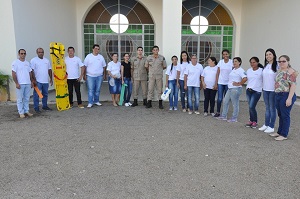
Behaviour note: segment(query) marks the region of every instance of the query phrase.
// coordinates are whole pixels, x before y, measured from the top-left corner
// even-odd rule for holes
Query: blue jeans
[[[200,94],[200,87],[198,87],[188,86],[188,104],[190,111],[198,111],[199,106]],[[194,93],[195,100],[194,101],[194,108],[193,110],[192,98],[192,94]]]
[[[246,91],[246,95],[248,103],[249,109],[250,121],[252,122],[256,122],[257,124],[257,114],[256,107],[257,103],[259,100],[261,96],[261,92],[259,92],[252,90],[252,91],[247,89]]]
[[[180,89],[180,93],[181,101],[182,109],[189,108],[188,101],[187,104],[187,108],[185,105],[185,96],[187,96],[187,102],[188,100],[188,93],[185,93],[189,91],[184,90],[184,80],[179,80]]]
[[[275,92],[271,91],[263,91],[263,96],[266,109],[265,116],[265,126],[270,126],[268,127],[274,128],[276,117],[275,97]]]
[[[31,84],[20,84],[20,89],[16,89],[17,101],[17,105],[18,113],[21,114],[28,113],[29,111],[29,103],[31,87]]]
[[[290,113],[293,105],[296,100],[296,96],[295,93],[292,99],[292,103],[288,108],[286,105],[286,101],[288,97],[289,93],[287,92],[283,92],[281,93],[276,93],[275,96],[275,102],[278,115],[279,119],[279,121],[278,134],[284,137],[287,137],[289,132],[290,122]]]
[[[132,83],[131,78],[124,78],[124,83],[127,84],[127,87],[125,87],[125,91],[124,96],[125,103],[131,102],[130,101],[130,100],[132,92]]]
[[[227,90],[224,100],[223,105],[222,117],[227,117],[229,106],[229,102],[231,101],[233,106],[233,110],[232,119],[237,119],[239,112],[239,98],[242,92],[242,87],[237,87],[239,88],[231,88]]]
[[[169,101],[170,107],[176,107],[177,109],[178,101],[178,94],[179,88],[177,86],[176,80],[169,80],[168,83],[168,88],[171,89],[171,92],[169,96]]]
[[[37,86],[38,88],[41,92],[43,96],[42,101],[42,108],[46,108],[48,105],[47,106],[48,93],[49,83],[41,83],[37,82]],[[36,91],[34,89],[33,94],[33,100],[34,104],[34,108],[37,112],[39,109],[39,97]]]
[[[218,92],[217,107],[217,113],[220,113],[221,106],[224,95],[225,96],[228,89],[228,85],[226,85],[218,84]]]
[[[103,76],[92,77],[87,75],[87,79],[88,93],[88,102],[89,104],[93,104],[99,102],[100,92],[101,85],[103,80]]]

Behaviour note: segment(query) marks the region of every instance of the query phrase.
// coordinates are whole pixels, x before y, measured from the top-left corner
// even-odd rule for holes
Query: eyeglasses
[[[43,52],[37,52],[40,53],[45,53]]]
[[[20,53],[20,55],[26,55],[26,53]]]
[[[278,61],[278,63],[284,63],[288,61],[283,60],[285,61]]]
[[[100,48],[99,48],[95,48],[93,49],[100,50]]]

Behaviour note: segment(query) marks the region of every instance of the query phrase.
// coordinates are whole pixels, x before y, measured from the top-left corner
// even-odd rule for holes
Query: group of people
[[[262,94],[266,107],[264,124],[258,130],[268,133],[278,141],[287,139],[290,125],[290,111],[296,99],[295,93],[297,72],[289,65],[290,59],[287,55],[280,56],[278,60],[275,51],[268,48],[265,53],[265,65],[260,64],[258,57],[252,57],[249,61],[251,66],[246,72],[241,66],[243,61],[239,56],[231,59],[229,50],[222,50],[223,59],[218,62],[214,56],[207,59],[208,66],[204,67],[198,62],[197,54],[190,55],[182,50],[179,63],[177,55],[171,58],[172,64],[167,66],[165,58],[159,54],[159,46],[152,47],[152,54],[145,58],[142,47],[138,47],[136,56],[130,58],[129,54],[125,52],[122,63],[118,61],[118,53],[113,53],[110,61],[107,66],[103,56],[99,53],[100,49],[99,44],[94,44],[92,53],[88,54],[82,63],[79,57],[74,55],[75,51],[73,47],[68,47],[68,55],[65,59],[68,77],[69,99],[71,107],[73,107],[73,87],[76,91],[78,107],[83,109],[80,90],[80,79],[86,80],[88,91],[88,103],[87,108],[91,108],[93,105],[102,106],[99,100],[102,83],[108,74],[109,89],[112,99],[113,106],[118,106],[120,99],[121,87],[125,83],[124,103],[126,107],[138,106],[138,94],[141,86],[142,91],[143,105],[151,109],[155,86],[159,99],[159,108],[164,109],[161,97],[163,90],[163,72],[166,68],[166,88],[172,89],[169,97],[169,111],[178,110],[179,95],[181,100],[181,107],[183,112],[199,115],[200,91],[203,87],[204,95],[204,116],[210,115],[220,120],[225,120],[229,122],[237,122],[239,111],[239,98],[242,93],[243,84],[247,83],[246,92],[249,108],[249,122],[244,126],[252,128],[258,128],[258,122],[256,106]],[[36,85],[41,90],[44,97],[42,101],[42,110],[52,110],[47,106],[48,86],[53,84],[51,64],[44,56],[44,50],[38,47],[36,57],[29,62],[25,60],[26,52],[23,48],[18,51],[19,59],[12,63],[12,75],[17,89],[17,107],[21,118],[34,115],[29,110],[29,100],[31,87]],[[39,114],[39,99],[35,90],[33,94],[34,102],[34,110]],[[276,116],[276,108],[279,119],[279,126],[277,132],[274,131]],[[227,118],[230,101],[233,108],[232,118]],[[215,100],[217,94],[217,109],[215,113]],[[129,102],[133,91],[133,103]],[[224,107],[221,112],[222,102]]]

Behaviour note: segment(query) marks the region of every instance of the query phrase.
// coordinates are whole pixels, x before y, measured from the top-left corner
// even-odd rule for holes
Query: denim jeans
[[[103,76],[92,77],[87,75],[87,79],[88,93],[88,102],[89,104],[93,104],[99,102],[100,93],[101,85],[103,80]]]
[[[169,80],[168,83],[168,88],[171,89],[171,92],[169,96],[169,103],[170,107],[176,107],[177,109],[178,103],[178,94],[179,88],[177,86],[176,80]]]
[[[206,88],[205,90],[204,88],[204,94],[205,98],[204,103],[204,112],[207,112],[208,114],[208,107],[210,104],[210,113],[214,113],[215,102],[215,98],[216,96],[217,90],[210,89]]]
[[[286,105],[286,101],[288,97],[289,93],[287,92],[283,92],[281,93],[276,93],[275,96],[275,102],[278,115],[279,119],[279,121],[278,134],[279,134],[284,137],[287,137],[289,132],[290,122],[290,113],[293,105],[296,100],[296,96],[295,93],[292,99],[292,103],[288,108]]]
[[[227,90],[224,100],[223,105],[222,117],[227,117],[229,106],[229,102],[231,101],[233,106],[233,110],[232,119],[237,119],[239,112],[239,98],[242,92],[242,87],[237,87],[239,88],[231,88]]]
[[[275,92],[271,91],[263,91],[263,96],[266,109],[265,116],[265,126],[270,126],[268,127],[274,128],[276,117],[275,97]]]
[[[184,90],[184,80],[179,80],[180,89],[180,93],[181,101],[182,109],[189,108],[188,101],[188,94],[187,92],[189,91]],[[185,106],[185,98],[187,95],[187,106]]]
[[[259,100],[261,96],[261,92],[258,92],[253,90],[251,91],[247,89],[246,91],[246,95],[248,103],[249,109],[250,121],[252,122],[256,122],[257,124],[257,114],[256,107],[257,103]]]
[[[29,103],[31,87],[31,84],[20,84],[20,89],[16,89],[17,101],[17,105],[18,113],[21,114],[28,113],[29,111]]]
[[[73,105],[73,88],[75,88],[75,92],[77,97],[77,101],[78,105],[82,104],[81,95],[80,86],[80,82],[76,79],[67,79],[68,88],[69,94],[69,101],[70,105]]]
[[[218,84],[218,92],[217,107],[217,113],[220,113],[221,106],[224,95],[225,96],[228,89],[228,85],[226,85]]]
[[[188,86],[188,104],[190,111],[198,111],[199,106],[200,94],[200,87],[198,87]],[[193,100],[192,94],[194,93],[195,100],[194,101],[194,108],[193,110],[192,98]]]
[[[131,102],[130,101],[130,100],[132,92],[132,83],[131,78],[124,78],[124,83],[127,84],[127,87],[125,87],[125,91],[124,96],[125,103]]]
[[[42,101],[42,108],[46,108],[48,105],[47,106],[48,93],[49,83],[41,83],[37,82],[37,86],[38,88],[41,92],[43,96]],[[37,110],[35,111],[39,110],[39,97],[36,91],[34,89],[33,94],[34,109]]]

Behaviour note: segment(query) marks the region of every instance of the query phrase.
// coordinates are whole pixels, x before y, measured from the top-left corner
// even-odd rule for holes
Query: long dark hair
[[[183,59],[182,58],[182,54],[184,54],[184,52],[187,56],[187,62],[190,63],[190,58],[187,52],[188,51],[182,51],[180,57],[180,62],[182,65]]]
[[[173,67],[173,63],[172,61],[171,68],[170,72],[172,73]],[[174,57],[175,58],[178,60],[178,57],[175,55],[173,57],[172,55],[171,61]]]
[[[234,57],[233,60],[237,59],[236,60],[239,62],[241,63],[239,64],[241,67],[242,62],[242,59],[239,57]]]
[[[273,59],[272,68],[273,72],[276,72],[277,70],[277,60],[276,62],[277,58],[277,57],[274,49],[270,48],[266,50],[265,55],[265,63],[264,68],[268,63],[268,62],[266,58],[266,54],[267,52],[271,52],[273,54],[274,58]]]
[[[209,57],[209,59],[211,59],[215,64],[216,66],[218,63],[218,62],[216,58],[214,57]]]
[[[252,59],[253,60],[255,60],[258,64],[259,69],[260,68],[264,68],[264,66],[263,65],[259,63],[259,58],[257,57],[251,57],[249,60],[250,63]]]

